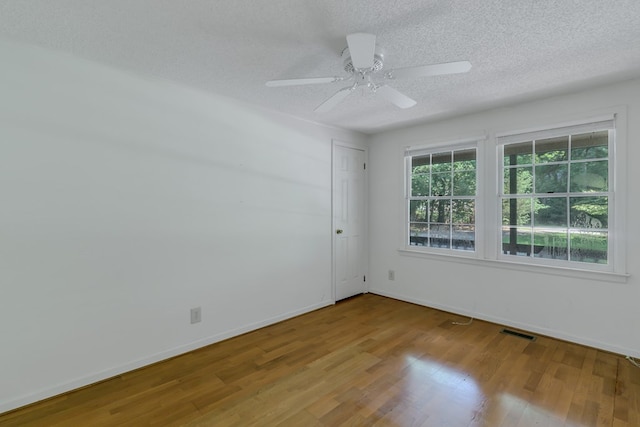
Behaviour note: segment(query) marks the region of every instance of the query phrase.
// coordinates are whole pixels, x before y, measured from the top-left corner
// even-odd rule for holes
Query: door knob
[[[343,232],[343,230],[341,229],[337,229],[336,232],[336,234],[342,234]]]

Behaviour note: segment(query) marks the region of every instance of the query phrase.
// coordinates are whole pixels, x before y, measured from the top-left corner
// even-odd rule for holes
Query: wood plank
[[[148,425],[171,426],[290,426],[459,426],[492,427],[565,426],[640,426],[640,370],[622,356],[542,336],[532,341],[500,333],[502,326],[477,320],[468,325],[456,325],[452,322],[466,322],[460,316],[372,294],[366,294],[144,368],[1,415],[1,426],[133,426]]]

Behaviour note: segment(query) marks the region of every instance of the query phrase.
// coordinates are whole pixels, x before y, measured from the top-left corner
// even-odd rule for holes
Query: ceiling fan
[[[339,90],[317,107],[314,111],[319,113],[328,112],[342,101],[358,87],[365,86],[388,101],[400,108],[409,108],[415,105],[416,101],[384,83],[385,80],[423,77],[468,72],[471,68],[471,62],[463,61],[433,64],[394,69],[384,72],[382,71],[384,64],[384,51],[376,45],[376,35],[364,33],[354,33],[346,36],[347,46],[342,53],[343,66],[348,75],[342,76],[273,80],[266,82],[266,86],[275,87],[331,83],[343,81],[353,81],[350,85]]]

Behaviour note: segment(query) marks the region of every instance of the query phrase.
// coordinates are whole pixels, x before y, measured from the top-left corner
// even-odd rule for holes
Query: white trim
[[[467,317],[471,317],[477,319],[500,325],[507,326],[526,331],[582,345],[615,353],[623,356],[640,357],[640,350],[622,347],[609,343],[602,342],[579,336],[567,334],[562,331],[554,329],[543,328],[533,325],[527,323],[517,322],[500,317],[461,308],[435,303],[431,301],[418,298],[409,297],[399,294],[372,289],[370,293],[407,302],[443,311]]]
[[[627,148],[629,144],[627,129],[627,107],[620,107],[615,114],[615,142],[613,145],[613,153],[610,153],[610,162],[613,162],[613,176],[609,183],[613,196],[614,213],[613,218],[609,218],[611,223],[613,223],[613,229],[609,227],[610,232],[615,233],[613,237],[613,247],[611,248],[613,260],[613,271],[618,272],[626,272],[628,251],[626,233],[627,229],[627,208],[628,186],[627,164],[628,164]],[[620,230],[624,231],[625,237],[620,236]]]
[[[72,380],[17,397],[11,400],[0,403],[0,414],[9,411],[17,409],[23,406],[75,390],[140,368],[178,356],[203,347],[265,327],[333,304],[327,301],[315,304],[237,328],[170,349],[117,366]]]
[[[599,115],[584,119],[567,121],[553,124],[544,125],[523,129],[507,131],[502,131],[495,134],[496,139],[501,140],[506,139],[509,137],[520,137],[521,135],[525,135],[553,131],[564,132],[565,129],[576,128],[594,123],[605,122],[612,122],[615,118],[615,113],[609,113],[611,114]],[[516,141],[507,141],[511,143]],[[570,134],[575,132],[569,131]]]
[[[498,235],[499,225],[495,219],[499,217],[498,213],[500,210],[498,194],[499,184],[501,178],[497,171],[502,159],[498,157],[496,138],[491,138],[486,143],[482,145],[483,149],[483,156],[482,156],[484,172],[481,183],[483,190],[482,196],[483,210],[478,214],[483,216],[476,220],[481,223],[481,244],[477,245],[482,248],[482,259],[496,259],[500,242],[494,237]]]
[[[366,152],[368,148],[368,146],[366,142],[359,142],[345,141],[338,139],[332,139],[332,148],[337,145],[338,146],[349,148],[362,150]]]
[[[449,151],[455,148],[463,147],[469,144],[478,144],[487,139],[487,134],[480,135],[482,136],[466,137],[445,142],[441,139],[431,144],[410,145],[404,147],[404,157],[411,156],[420,156],[424,151],[424,154],[429,154],[437,152],[441,148]]]
[[[506,269],[559,276],[617,283],[627,283],[628,273],[618,273],[610,271],[593,270],[589,270],[553,265],[545,265],[526,262],[522,262],[522,260],[492,259],[464,256],[458,253],[452,254],[439,254],[434,252],[430,252],[399,248],[398,252],[404,256],[421,257],[456,263],[465,263],[485,267],[494,267],[502,269]]]

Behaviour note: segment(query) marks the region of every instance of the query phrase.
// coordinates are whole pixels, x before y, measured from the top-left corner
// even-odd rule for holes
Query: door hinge
[[[366,163],[363,164],[364,170],[366,170]]]
[[[366,276],[363,275],[363,281],[366,282]]]

